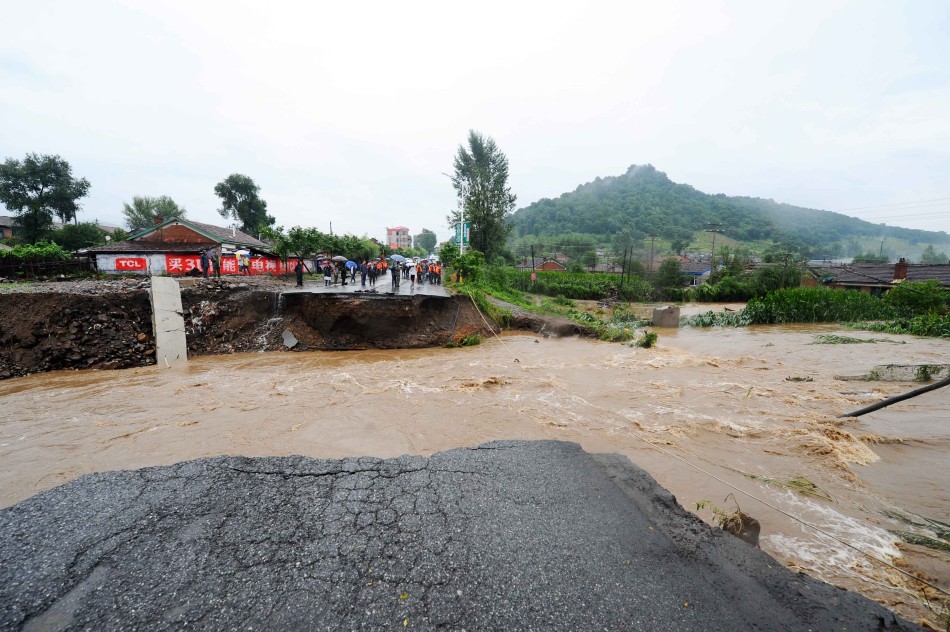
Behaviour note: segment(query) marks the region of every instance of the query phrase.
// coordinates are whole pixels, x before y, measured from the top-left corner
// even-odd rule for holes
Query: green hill
[[[864,252],[870,244],[886,240],[890,251],[895,247],[919,253],[927,244],[950,245],[950,234],[875,224],[838,213],[783,204],[767,199],[706,194],[688,185],[675,183],[651,165],[632,165],[624,175],[599,178],[555,199],[543,199],[516,211],[511,217],[514,239],[580,233],[600,237],[606,242],[617,235],[624,234],[637,241],[654,232],[666,241],[690,244],[697,242],[708,224],[720,224],[724,235],[739,243],[764,245],[772,242],[782,243],[819,256],[844,256]],[[898,256],[911,256],[912,252],[894,252]]]

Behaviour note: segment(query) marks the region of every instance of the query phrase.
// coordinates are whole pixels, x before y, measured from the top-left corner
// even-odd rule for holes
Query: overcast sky
[[[455,194],[444,174],[470,128],[492,136],[510,161],[510,183],[521,207],[544,197],[555,197],[599,176],[620,175],[632,164],[651,163],[674,180],[707,192],[762,197],[903,226],[950,231],[950,1],[935,1],[657,2],[336,2],[35,0],[5,3],[0,28],[0,158],[57,153],[93,184],[79,219],[122,224],[121,205],[136,195],[170,195],[196,220],[225,225],[212,187],[233,172],[253,177],[279,226],[300,225],[383,238],[386,226],[406,225],[414,234],[427,227],[446,239],[445,215],[455,206]]]

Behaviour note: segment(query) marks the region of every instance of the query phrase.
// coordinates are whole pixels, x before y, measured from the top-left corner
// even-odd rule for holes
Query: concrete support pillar
[[[652,321],[654,327],[674,328],[678,328],[680,320],[680,308],[676,306],[667,306],[659,308],[654,308]]]
[[[151,276],[150,297],[154,337],[156,346],[156,360],[159,365],[171,366],[175,364],[187,362],[187,347],[180,288],[176,279],[169,277]]]

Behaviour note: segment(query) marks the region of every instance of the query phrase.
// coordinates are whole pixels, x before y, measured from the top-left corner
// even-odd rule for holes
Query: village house
[[[15,218],[11,216],[0,215],[0,239],[6,239],[14,236],[15,226],[14,228]]]
[[[156,216],[154,226],[130,236],[128,240],[88,249],[87,253],[95,256],[97,268],[102,273],[116,273],[185,275],[198,270],[201,251],[208,250],[221,256],[221,274],[239,274],[238,263],[235,253],[239,251],[246,252],[249,258],[250,274],[257,274],[285,272],[286,264],[270,255],[268,244],[235,228],[220,227],[183,218],[173,218],[166,220]]]
[[[841,289],[854,289],[880,296],[896,284],[905,280],[915,282],[934,280],[939,281],[942,287],[950,289],[950,264],[909,264],[903,257],[896,264],[855,265],[837,273],[827,284],[829,287]]]

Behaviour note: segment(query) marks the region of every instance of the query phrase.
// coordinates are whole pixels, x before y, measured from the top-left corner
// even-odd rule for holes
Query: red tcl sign
[[[143,257],[117,257],[115,263],[117,272],[125,270],[132,271],[147,270],[147,259]]]

